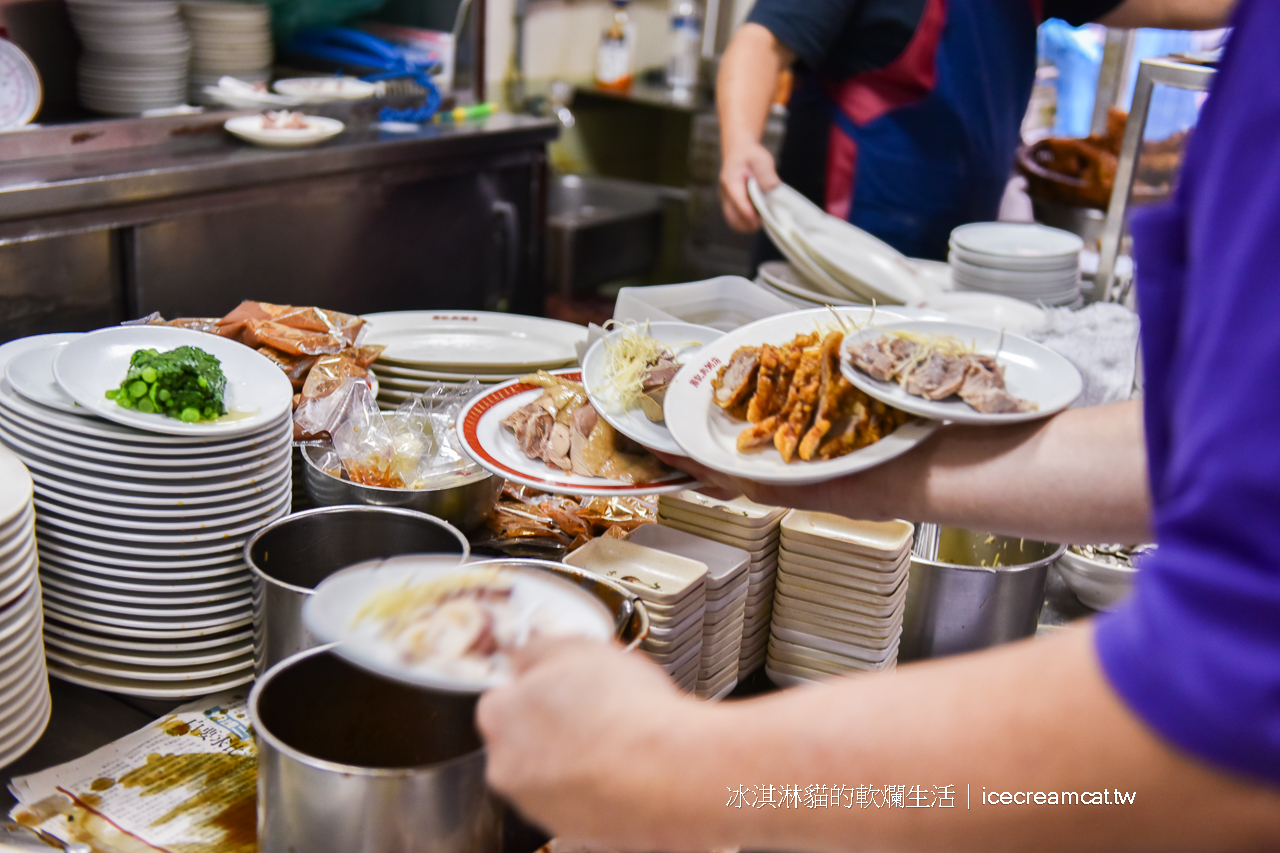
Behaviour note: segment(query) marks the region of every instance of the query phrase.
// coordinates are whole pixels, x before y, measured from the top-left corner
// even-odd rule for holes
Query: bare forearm
[[[722,152],[728,152],[738,145],[760,142],[781,73],[792,62],[792,54],[765,27],[749,23],[742,26],[733,37],[721,61],[716,84],[717,109],[720,123]]]
[[[1227,26],[1235,0],[1126,0],[1098,21],[1110,27],[1132,28],[1143,27],[1183,30],[1208,30]]]
[[[791,691],[761,700],[701,709],[682,739],[690,753],[653,755],[651,761],[677,760],[680,772],[668,774],[660,808],[668,817],[657,837],[644,840],[669,850],[741,845],[747,848],[831,851],[925,849],[996,851],[1108,849],[1143,850],[1274,849],[1280,838],[1280,792],[1227,778],[1169,749],[1140,724],[1114,696],[1095,663],[1090,627],[961,659],[910,666],[891,674],[858,677],[823,687]],[[751,786],[775,785],[778,800],[784,785],[833,785],[919,785],[932,796],[933,786],[955,785],[955,808],[843,807],[809,808],[794,802],[791,808],[750,807],[759,794]],[[1131,805],[1092,808],[1086,805],[983,805],[982,789],[1001,792],[1109,791],[1137,794]],[[743,809],[725,805],[740,784],[749,791]]]

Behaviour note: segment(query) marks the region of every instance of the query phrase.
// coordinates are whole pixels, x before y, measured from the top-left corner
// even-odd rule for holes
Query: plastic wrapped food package
[[[637,527],[656,521],[657,512],[656,501],[648,497],[574,497],[546,494],[528,487],[507,482],[504,486],[495,510],[486,521],[487,538],[473,542],[474,546],[494,549],[515,556],[534,556],[558,559],[594,538],[602,536],[624,539]]]

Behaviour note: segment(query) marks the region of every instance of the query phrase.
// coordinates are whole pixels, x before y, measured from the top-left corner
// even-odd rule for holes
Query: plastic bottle
[[[670,24],[667,75],[668,86],[674,90],[692,90],[697,86],[701,54],[701,11],[696,0],[671,0],[669,11]]]
[[[629,91],[633,80],[634,25],[630,22],[626,9],[628,0],[613,0],[614,12],[612,20],[603,32],[597,56],[596,73],[596,84],[599,88],[622,92]]]

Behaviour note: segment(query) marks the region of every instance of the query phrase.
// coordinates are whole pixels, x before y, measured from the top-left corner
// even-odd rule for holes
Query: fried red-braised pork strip
[[[818,346],[805,349],[791,384],[791,388],[786,405],[781,415],[785,420],[774,435],[774,445],[787,464],[793,459],[801,437],[809,427],[817,404],[820,375],[821,351]]]
[[[821,344],[819,400],[813,423],[804,435],[799,445],[798,452],[801,459],[807,461],[813,458],[823,439],[833,426],[833,419],[838,417],[847,407],[854,388],[842,374],[840,368],[840,349],[844,334],[838,332],[830,332]]]
[[[713,392],[713,401],[723,409],[732,409],[744,403],[750,393],[754,390],[760,362],[760,347],[743,346],[738,348],[731,357],[729,363],[723,366],[712,381]]]

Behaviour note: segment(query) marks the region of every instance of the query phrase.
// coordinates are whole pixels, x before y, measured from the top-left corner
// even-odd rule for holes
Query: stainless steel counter
[[[542,304],[547,144],[559,131],[555,121],[499,114],[477,122],[421,126],[409,133],[390,133],[371,123],[375,104],[355,104],[315,111],[348,121],[344,134],[316,148],[284,150],[249,147],[225,133],[221,125],[233,112],[55,126],[0,134],[0,340],[43,331],[90,328],[159,310],[168,316],[220,316],[244,298],[318,305],[354,312],[406,309],[492,309],[539,313]]]

